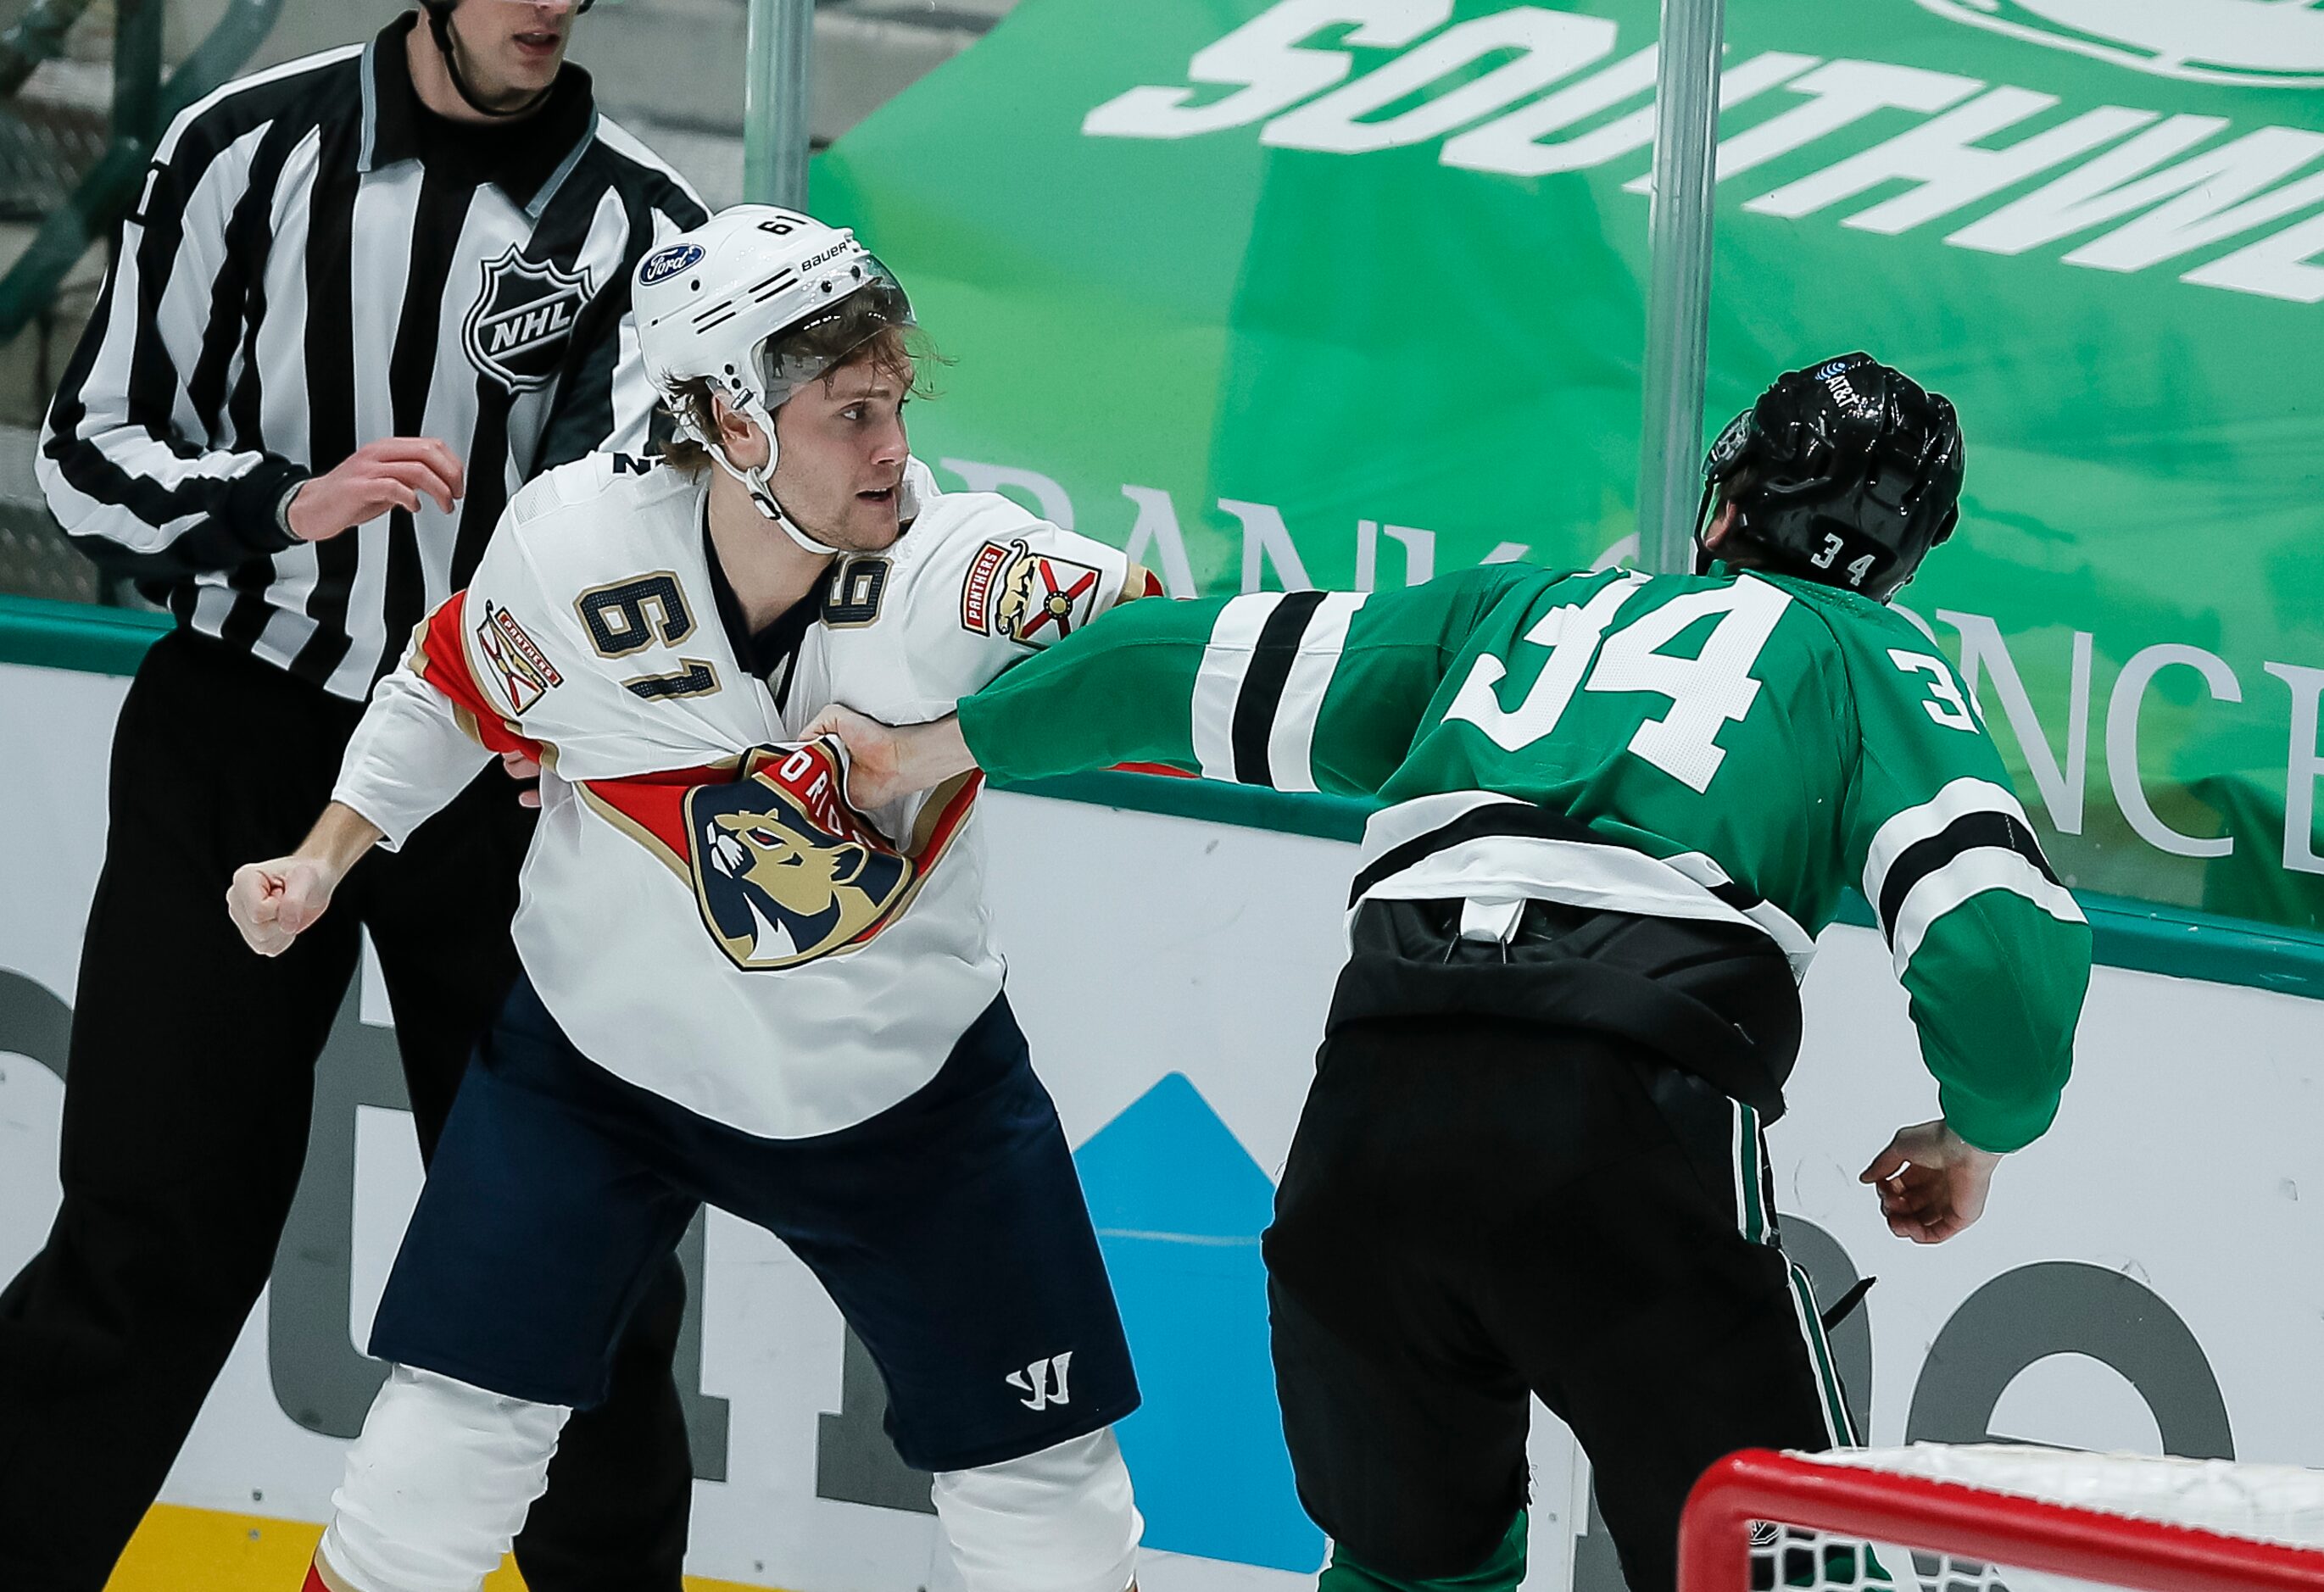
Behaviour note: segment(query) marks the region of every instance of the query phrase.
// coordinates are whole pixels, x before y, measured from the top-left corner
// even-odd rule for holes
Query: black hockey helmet
[[[1698,549],[1713,492],[1724,485],[1740,517],[1736,531],[1757,546],[1776,569],[1886,601],[1913,576],[1928,550],[1950,536],[1959,518],[1958,500],[1963,479],[1963,438],[1950,401],[1860,351],[1784,374],[1726,428],[1710,449],[1703,466],[1706,486],[1696,530]]]

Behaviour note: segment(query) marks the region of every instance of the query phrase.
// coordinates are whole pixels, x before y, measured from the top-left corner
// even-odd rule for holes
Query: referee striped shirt
[[[424,109],[408,75],[409,14],[367,43],[309,57],[231,84],[179,115],[161,143],[88,327],[63,374],[42,435],[38,474],[52,511],[83,550],[172,610],[180,623],[250,652],[338,696],[359,700],[395,661],[420,618],[467,581],[508,499],[532,474],[599,448],[641,451],[653,405],[629,308],[631,269],[659,236],[705,220],[704,206],[676,172],[594,107],[587,74],[568,64],[542,110],[512,126],[455,124]],[[466,495],[448,515],[426,500],[318,544],[295,541],[277,519],[285,492],[373,441],[396,436],[442,437],[466,465]]]

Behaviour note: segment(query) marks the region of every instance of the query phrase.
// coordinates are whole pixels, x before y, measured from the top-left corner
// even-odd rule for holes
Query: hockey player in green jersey
[[[1173,764],[1209,778],[1377,799],[1350,897],[1351,944],[1266,1241],[1278,1389],[1302,1502],[1336,1542],[1323,1592],[1426,1587],[1514,1587],[1523,1570],[1528,1390],[1569,1422],[1591,1458],[1600,1505],[1634,1592],[1668,1592],[1683,1496],[1710,1461],[1741,1446],[1814,1449],[1855,1441],[1807,1279],[1781,1252],[1761,1128],[1778,1115],[1801,1033],[1797,980],[1849,884],[1871,902],[1905,989],[1943,1115],[1900,1132],[1863,1173],[1900,1237],[1941,1242],[1978,1219],[1997,1161],[2044,1132],[2058,1106],[2089,966],[2089,931],[2044,860],[1975,705],[1951,666],[1887,600],[1956,523],[1963,444],[1950,403],[1859,353],[1783,376],[1711,448],[1697,574],[1654,575],[1492,566],[1374,595],[1308,592],[1133,606],[1053,647],[961,703],[957,719],[896,732],[835,708],[821,722],[849,741],[856,800],[875,803],[975,765],[1010,779],[1137,762]]]

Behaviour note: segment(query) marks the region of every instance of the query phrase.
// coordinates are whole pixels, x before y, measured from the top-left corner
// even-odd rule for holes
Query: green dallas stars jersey
[[[1953,668],[1901,614],[1856,594],[1783,575],[1591,574],[1505,564],[1372,595],[1309,592],[1130,604],[1021,664],[960,705],[961,726],[981,766],[1001,778],[1030,778],[1134,761],[1168,764],[1222,780],[1375,798],[1387,805],[1369,823],[1354,897],[1546,899],[1650,915],[1747,921],[1774,937],[1801,973],[1846,884],[1859,883],[1885,933],[1950,1124],[1973,1145],[2007,1152],[2040,1136],[2056,1111],[2089,969],[2090,935],[2078,906],[2048,869],[1987,733]]]

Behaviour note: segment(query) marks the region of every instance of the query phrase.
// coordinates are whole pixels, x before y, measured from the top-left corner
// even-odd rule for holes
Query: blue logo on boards
[[[1274,1185],[1184,1074],[1170,1073],[1083,1145],[1074,1157],[1131,1345],[1145,1402],[1117,1431],[1147,1523],[1145,1545],[1155,1549],[1312,1575],[1322,1561],[1324,1540],[1297,1502],[1273,1382],[1259,1235],[1272,1216]]]
[[[669,247],[649,257],[640,269],[639,279],[641,285],[650,286],[658,284],[699,262],[705,256],[705,251],[697,244],[687,244]]]

